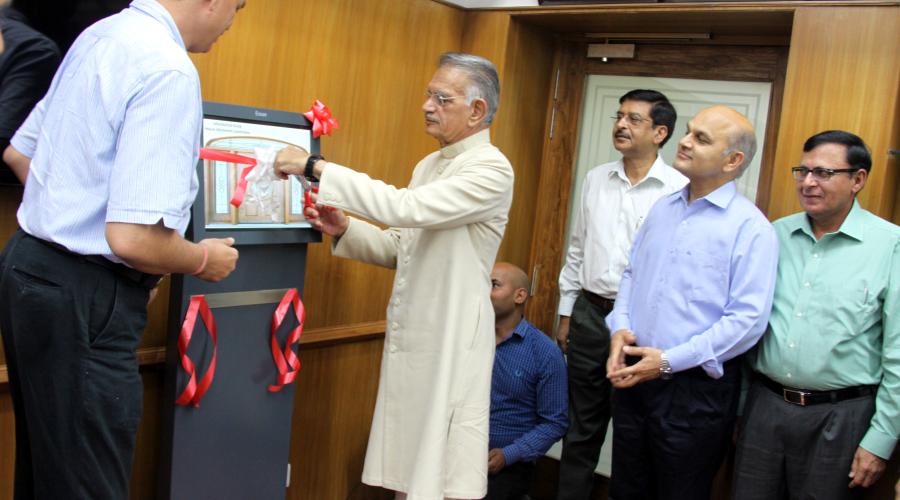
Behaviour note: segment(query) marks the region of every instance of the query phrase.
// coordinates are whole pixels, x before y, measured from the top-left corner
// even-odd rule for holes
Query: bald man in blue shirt
[[[528,297],[529,282],[526,274],[519,267],[499,261],[491,272],[491,300],[495,313],[495,332],[497,344],[492,377],[490,418],[488,495],[484,498],[491,500],[518,500],[527,493],[531,483],[536,460],[564,435],[568,426],[567,409],[568,404],[566,368],[562,354],[552,340],[524,319],[524,305]]]
[[[687,187],[656,202],[635,239],[613,311],[606,319],[612,334],[607,371],[614,388],[614,435],[610,498],[621,499],[708,500],[712,480],[722,460],[731,437],[740,389],[739,356],[752,347],[764,332],[771,309],[778,254],[777,238],[771,225],[753,203],[737,193],[735,181],[751,161],[757,147],[753,127],[745,117],[731,108],[716,106],[701,111],[689,121],[687,134],[681,139],[673,166],[690,180]]]

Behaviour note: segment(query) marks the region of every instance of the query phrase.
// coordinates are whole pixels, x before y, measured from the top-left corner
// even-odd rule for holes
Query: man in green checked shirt
[[[738,446],[734,490],[736,499],[806,498],[829,499],[855,498],[879,479],[894,449],[900,428],[900,228],[862,209],[855,198],[865,184],[872,164],[869,150],[860,138],[845,131],[827,131],[812,136],[804,145],[800,165],[792,169],[803,211],[774,222],[781,247],[773,308],[768,329],[751,360],[755,373],[744,414],[744,426]]]

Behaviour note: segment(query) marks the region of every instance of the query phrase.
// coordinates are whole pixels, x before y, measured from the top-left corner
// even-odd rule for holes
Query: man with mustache
[[[617,499],[709,500],[711,482],[730,442],[740,390],[740,355],[753,346],[765,330],[771,306],[778,251],[777,240],[772,226],[754,204],[736,192],[735,179],[748,167],[757,148],[753,127],[743,115],[722,105],[704,109],[689,121],[686,135],[680,141],[674,167],[691,180],[685,189],[660,199],[651,210],[636,237],[613,311],[606,320],[612,335],[607,371],[614,388],[613,418],[614,434],[610,497]]]
[[[305,215],[314,227],[333,237],[332,254],[396,269],[389,306],[379,389],[363,474],[364,483],[395,490],[400,499],[482,498],[487,487],[489,399],[494,348],[494,314],[490,299],[490,274],[506,225],[512,198],[513,171],[506,157],[490,143],[489,128],[499,104],[499,80],[492,62],[470,54],[448,53],[441,56],[438,67],[426,89],[423,107],[426,132],[438,140],[441,148],[418,163],[407,188],[397,188],[297,148],[284,148],[274,161],[277,175],[303,175],[320,180],[316,208],[308,208]],[[363,220],[344,216],[343,209],[389,226],[384,230]]]
[[[613,119],[613,145],[622,155],[622,159],[595,167],[586,175],[565,265],[559,277],[560,298],[557,343],[567,353],[569,394],[569,429],[564,439],[559,474],[558,500],[586,500],[591,494],[594,472],[609,423],[611,386],[606,376],[605,363],[609,353],[609,332],[604,322],[605,316],[611,311],[634,236],[652,206],[659,198],[680,189],[687,183],[687,179],[664,162],[658,151],[674,133],[676,110],[664,95],[656,91],[637,89],[624,94],[619,101],[620,107]]]
[[[792,170],[802,211],[774,222],[780,245],[777,286],[768,330],[751,359],[756,375],[748,396],[735,469],[735,499],[797,498],[842,499],[857,498],[881,476],[900,435],[900,283],[900,228],[861,208],[856,197],[866,184],[872,161],[868,148],[857,135],[835,129],[814,135],[805,142],[799,165]]]

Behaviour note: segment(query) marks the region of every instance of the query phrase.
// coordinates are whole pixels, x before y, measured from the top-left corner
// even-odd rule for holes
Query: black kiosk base
[[[302,220],[302,203],[297,204],[297,181],[272,183],[261,190],[251,185],[240,208],[223,205],[221,198],[232,196],[241,166],[217,161],[201,161],[198,170],[201,185],[186,238],[193,240],[233,237],[240,254],[236,270],[220,283],[209,283],[190,276],[172,276],[169,315],[170,321],[163,407],[161,464],[159,497],[176,500],[283,499],[290,481],[289,451],[295,387],[292,383],[273,393],[268,386],[276,384],[279,372],[273,357],[271,339],[273,313],[288,289],[296,288],[302,295],[307,243],[321,241],[321,235]],[[204,104],[204,147],[213,147],[225,152],[252,156],[255,147],[279,148],[291,143],[316,152],[319,144],[309,136],[310,123],[300,114],[209,103]],[[174,404],[188,382],[179,354],[178,337],[192,296],[204,295],[214,317],[217,333],[215,377],[198,406]],[[198,383],[212,360],[213,341],[199,316],[186,352],[195,364]],[[283,352],[289,333],[298,323],[292,307],[275,335]]]

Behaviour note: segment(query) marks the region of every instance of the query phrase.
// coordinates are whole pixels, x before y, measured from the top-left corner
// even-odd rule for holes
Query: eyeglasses
[[[820,167],[809,168],[804,166],[798,166],[791,169],[794,179],[798,181],[801,181],[805,179],[809,173],[812,173],[814,178],[818,181],[829,181],[836,173],[853,173],[861,169],[859,168],[835,169]]]
[[[622,114],[624,113],[618,113],[610,118],[615,122],[613,123],[617,123],[624,118],[629,124],[636,126],[645,121],[651,121],[650,118],[646,118],[641,116],[640,114],[634,113]]]
[[[441,107],[443,107],[448,103],[463,96],[449,96],[436,92],[426,90],[424,94],[427,99],[431,100]]]

